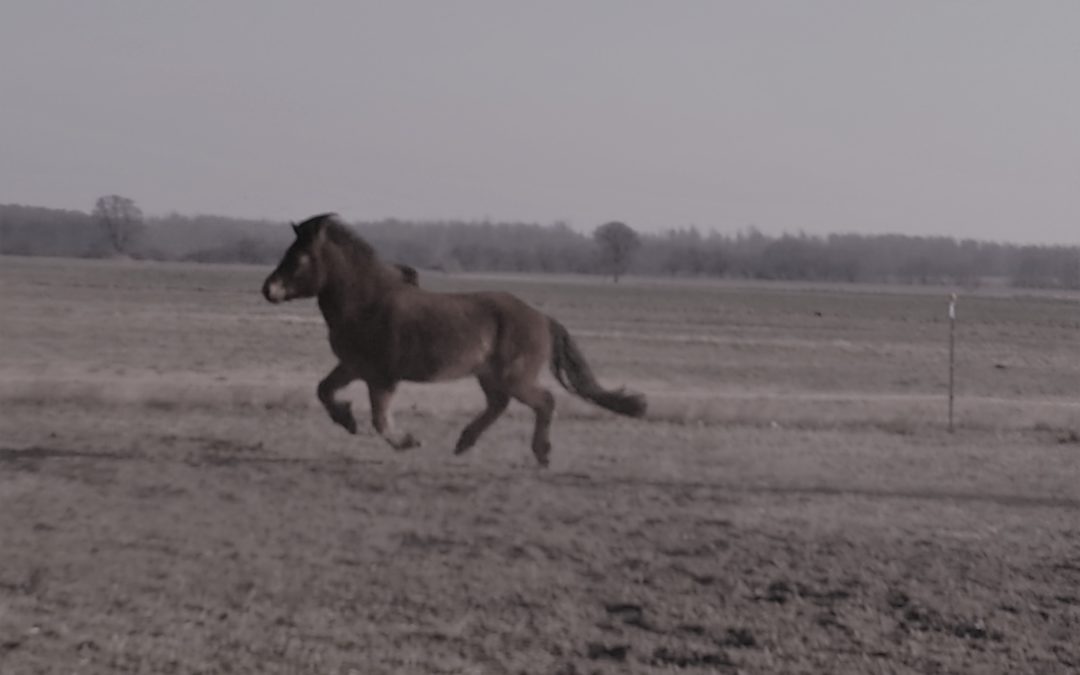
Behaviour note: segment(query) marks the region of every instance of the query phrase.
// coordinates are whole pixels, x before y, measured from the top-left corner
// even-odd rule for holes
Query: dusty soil
[[[1075,301],[1068,299],[973,297],[965,346],[958,432],[947,434],[941,421],[940,297],[820,289],[653,285],[615,289],[580,280],[430,279],[442,285],[511,287],[568,322],[607,381],[631,383],[654,395],[660,411],[645,421],[623,421],[561,399],[552,468],[539,471],[527,450],[530,416],[516,408],[467,456],[454,458],[449,449],[479,398],[468,383],[409,388],[401,395],[399,422],[426,440],[420,449],[396,455],[368,432],[352,438],[331,424],[313,401],[313,384],[331,364],[312,308],[289,307],[284,318],[248,297],[261,270],[3,260],[0,374],[0,673],[603,673],[692,671],[766,673],[1065,673],[1080,670],[1080,452]]]

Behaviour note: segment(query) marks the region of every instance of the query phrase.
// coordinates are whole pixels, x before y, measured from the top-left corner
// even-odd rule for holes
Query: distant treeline
[[[630,273],[639,275],[886,283],[976,285],[990,283],[1043,288],[1080,289],[1080,248],[1059,246],[1025,246],[938,237],[845,234],[768,236],[752,228],[730,235],[684,227],[658,234],[640,233],[640,245],[630,262]],[[379,250],[385,259],[436,270],[602,274],[606,272],[602,251],[592,237],[562,224],[383,220],[355,223],[355,228]],[[209,216],[172,215],[145,218],[145,227],[129,254],[143,259],[274,264],[293,237],[285,223]],[[114,254],[99,223],[86,212],[0,204],[0,254],[99,257]]]

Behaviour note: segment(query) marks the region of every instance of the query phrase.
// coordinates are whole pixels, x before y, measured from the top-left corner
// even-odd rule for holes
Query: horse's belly
[[[479,340],[473,344],[450,349],[436,349],[424,350],[424,354],[405,359],[402,379],[419,382],[430,382],[454,380],[473,375],[484,369],[491,355],[491,343],[486,340]]]
[[[463,378],[471,375],[476,372],[477,368],[468,368],[458,365],[453,367],[449,367],[431,370],[416,370],[406,375],[403,379],[415,382],[437,382],[450,381]]]

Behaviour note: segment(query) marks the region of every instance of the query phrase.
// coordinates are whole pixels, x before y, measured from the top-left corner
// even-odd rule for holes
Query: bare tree
[[[610,270],[614,282],[618,282],[620,277],[627,271],[631,258],[641,244],[638,234],[626,224],[618,221],[612,221],[598,227],[593,234],[594,241],[599,245],[602,255]]]
[[[129,253],[131,245],[144,231],[143,214],[132,199],[116,195],[100,196],[95,205],[92,216],[102,229],[116,253],[121,254]]]

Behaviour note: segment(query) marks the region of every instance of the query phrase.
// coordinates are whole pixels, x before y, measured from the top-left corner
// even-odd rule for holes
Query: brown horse
[[[546,467],[550,450],[549,430],[555,407],[554,396],[537,381],[542,368],[547,364],[564,388],[613,412],[633,417],[643,416],[647,404],[641,394],[602,389],[565,326],[505,292],[433,293],[417,286],[415,272],[381,262],[371,246],[351,231],[333,214],[322,214],[293,226],[297,237],[262,287],[265,298],[273,303],[316,296],[329,330],[329,343],[340,363],[318,384],[317,395],[333,420],[355,435],[358,427],[349,404],[335,399],[335,393],[358,378],[368,384],[373,427],[396,449],[403,450],[420,444],[411,434],[395,432],[389,407],[393,394],[400,381],[429,382],[475,376],[486,398],[487,408],[466,426],[456,444],[455,454],[467,451],[515,398],[532,409],[536,417],[531,449],[541,465]]]

